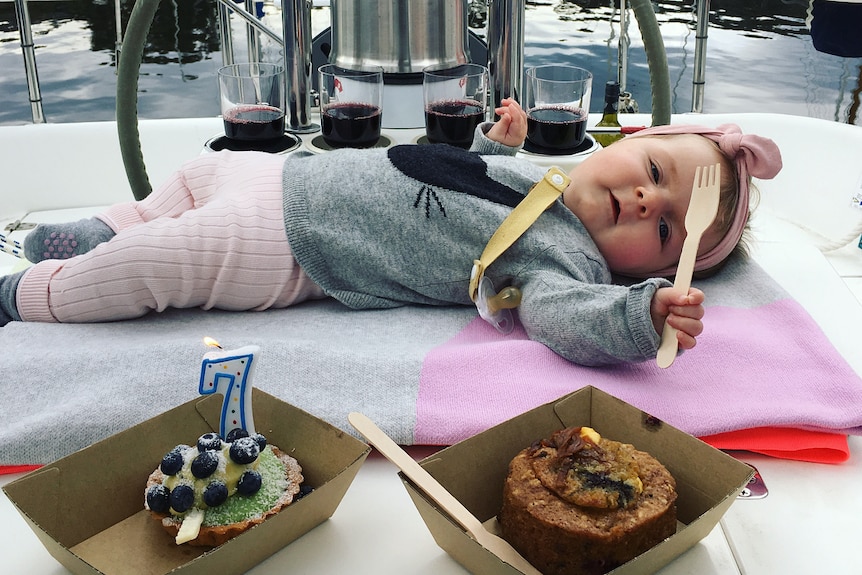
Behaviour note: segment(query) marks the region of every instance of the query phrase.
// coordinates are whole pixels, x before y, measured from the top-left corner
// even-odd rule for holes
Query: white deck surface
[[[762,131],[783,143],[797,140],[800,132],[824,126],[829,149],[812,159],[805,150],[785,149],[785,170],[790,172],[778,199],[764,185],[764,201],[754,225],[760,242],[754,256],[810,313],[857,372],[862,373],[860,338],[862,326],[862,251],[853,244],[825,257],[814,245],[820,235],[835,239],[847,234],[862,218],[862,211],[849,208],[849,199],[862,185],[858,152],[862,147],[862,132],[800,118],[752,115],[736,119],[746,131]],[[824,465],[781,460],[744,453],[733,454],[758,468],[770,492],[765,499],[737,501],[709,536],[662,570],[661,574],[731,574],[860,573],[858,550],[862,512],[862,437],[850,437],[851,461],[840,465]],[[394,465],[372,452],[332,518],[251,571],[255,575],[282,573],[423,574],[445,575],[467,572],[436,545],[398,478]],[[0,127],[0,163],[6,187],[0,190],[0,227],[12,221],[68,221],[94,212],[97,207],[130,198],[112,124]],[[202,143],[221,129],[219,119],[142,122],[144,153],[152,181],[157,184],[185,159],[199,152]],[[5,495],[0,494],[0,555],[4,573],[57,574],[68,573],[46,551]],[[19,262],[0,253],[0,273],[7,273]],[[698,121],[714,125],[732,118],[702,115]],[[395,135],[400,142],[416,136],[405,131]],[[429,454],[428,448],[412,448],[417,457]],[[0,476],[0,485],[21,476]],[[837,174],[830,161],[846,168]],[[4,390],[11,374],[3,374]],[[821,187],[814,194],[811,181]],[[844,156],[857,158],[849,165]]]

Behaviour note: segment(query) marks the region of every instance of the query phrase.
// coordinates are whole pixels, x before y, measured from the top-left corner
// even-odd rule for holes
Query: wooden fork
[[[372,445],[393,463],[425,493],[444,510],[483,547],[495,554],[498,558],[526,575],[542,575],[539,571],[523,558],[506,540],[491,532],[454,496],[444,487],[426,470],[381,430],[366,416],[357,412],[351,412],[348,416],[348,422]]]
[[[721,175],[720,174],[721,164],[696,168],[690,201],[685,220],[686,235],[674,283],[674,290],[680,293],[687,293],[690,287],[693,271],[701,236],[714,220],[718,210]],[[674,362],[678,349],[677,330],[665,322],[656,360],[659,367],[667,368]]]

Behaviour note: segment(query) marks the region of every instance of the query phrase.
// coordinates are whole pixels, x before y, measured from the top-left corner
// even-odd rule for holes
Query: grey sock
[[[26,270],[24,270],[14,274],[0,277],[0,326],[4,326],[11,321],[22,321],[18,313],[16,303],[16,293],[19,282]]]
[[[48,259],[67,259],[89,251],[99,244],[111,239],[116,233],[106,224],[97,218],[89,218],[70,223],[56,224],[40,224],[26,236],[23,243],[25,258],[34,263]]]

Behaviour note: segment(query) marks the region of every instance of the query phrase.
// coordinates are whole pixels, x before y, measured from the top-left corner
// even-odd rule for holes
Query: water
[[[862,126],[859,110],[862,87],[862,58],[843,58],[815,51],[805,23],[807,0],[711,0],[704,113],[768,111],[815,117]],[[113,0],[66,0],[29,2],[45,116],[49,123],[114,120],[116,82],[115,69],[116,34]],[[149,38],[139,82],[138,110],[140,118],[213,117],[218,115],[216,70],[222,63],[218,37],[215,3],[210,0],[176,0],[161,2]],[[610,0],[551,1],[528,2],[525,23],[525,66],[567,61],[593,71],[595,90],[591,108],[595,112],[601,109],[601,85],[616,74],[620,16]],[[695,9],[692,2],[664,0],[653,3],[668,55],[673,112],[689,112],[692,107],[692,74],[695,44]],[[26,124],[32,121],[13,3],[0,1],[0,125]],[[649,111],[651,100],[648,70],[636,21],[632,14],[626,32],[630,39],[625,85],[644,113]],[[326,7],[313,9],[312,27],[315,34],[329,25],[329,13]],[[127,21],[132,0],[122,0],[123,22]],[[473,22],[474,31],[481,36],[483,23],[480,17]],[[244,44],[243,34],[234,32],[234,43],[239,47]]]

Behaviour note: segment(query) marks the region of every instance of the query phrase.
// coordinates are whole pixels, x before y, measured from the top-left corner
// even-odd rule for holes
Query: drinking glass
[[[429,67],[423,70],[423,88],[426,134],[428,141],[432,143],[445,143],[467,149],[471,146],[476,126],[486,119],[488,87],[488,69],[481,65],[468,63],[448,68]]]
[[[284,97],[284,71],[281,66],[269,63],[253,62],[227,65],[218,70],[221,112],[227,138],[248,142],[256,142],[272,140],[283,137],[284,131],[285,102]]]
[[[334,148],[348,147],[361,148],[372,147],[377,143],[381,135],[381,128],[383,93],[383,67],[364,67],[360,69],[348,69],[332,64],[325,64],[319,68],[319,81],[321,128],[322,135],[326,144]]]
[[[574,66],[554,64],[529,68],[526,72],[525,95],[525,107],[527,111],[528,127],[527,142],[540,149],[558,153],[572,152],[584,141],[591,97],[592,75],[588,70]]]

